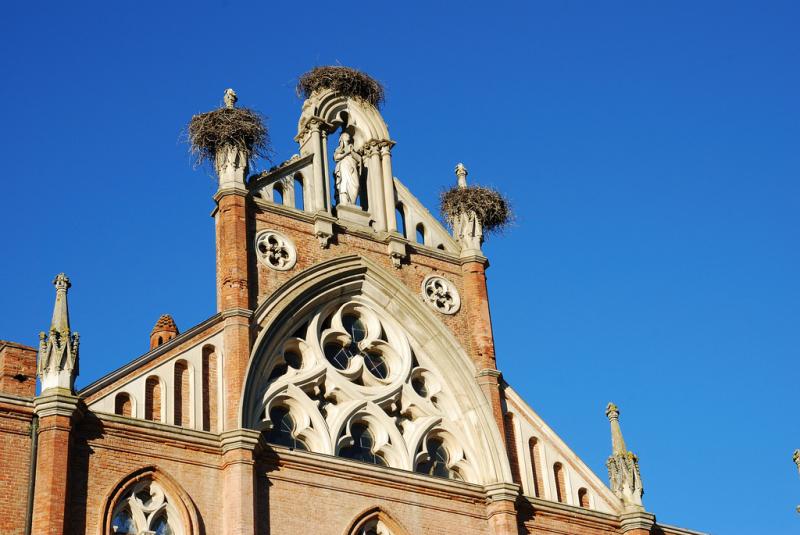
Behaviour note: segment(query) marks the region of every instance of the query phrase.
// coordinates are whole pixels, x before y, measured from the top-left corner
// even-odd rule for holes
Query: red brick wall
[[[190,375],[187,363],[183,360],[175,361],[174,370],[174,425],[187,426],[190,424],[190,416],[191,408],[190,404],[189,377]]]
[[[36,388],[36,349],[17,343],[0,340],[0,393],[24,397],[34,397]]]
[[[158,422],[161,421],[161,382],[158,376],[152,376],[147,378],[145,384],[144,417],[145,419]]]
[[[0,465],[2,469],[0,473],[0,533],[4,535],[20,535],[24,533],[27,502],[27,494],[31,444],[30,426],[33,413],[32,407],[0,400]]]
[[[544,468],[542,467],[540,453],[540,446],[536,438],[532,437],[529,441],[529,445],[533,476],[535,496],[540,498],[544,498]]]
[[[202,412],[203,416],[202,429],[208,431],[217,431],[217,355],[214,347],[209,345],[203,348],[202,367],[202,394],[203,402]]]

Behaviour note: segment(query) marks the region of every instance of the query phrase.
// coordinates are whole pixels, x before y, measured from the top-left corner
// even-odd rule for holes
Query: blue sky
[[[0,337],[34,345],[38,331],[47,328],[53,300],[52,277],[62,270],[72,276],[72,325],[82,333],[81,387],[146,351],[150,328],[161,313],[170,312],[183,330],[214,313],[213,181],[206,170],[193,170],[179,133],[191,115],[219,105],[225,87],[235,87],[242,103],[267,114],[278,161],[291,156],[300,103],[292,90],[297,76],[312,66],[337,62],[361,68],[384,82],[389,92],[384,114],[396,144],[393,171],[431,209],[439,192],[454,182],[453,166],[463,160],[472,180],[506,191],[517,211],[515,227],[486,243],[498,362],[506,378],[603,480],[610,441],[603,408],[610,399],[618,403],[627,444],[640,455],[646,505],[661,521],[723,534],[797,533],[800,483],[790,452],[800,446],[797,387],[800,310],[800,73],[799,4],[792,2],[681,1],[464,3],[228,3],[8,3],[0,20],[0,94],[6,107],[0,132],[3,185]]]

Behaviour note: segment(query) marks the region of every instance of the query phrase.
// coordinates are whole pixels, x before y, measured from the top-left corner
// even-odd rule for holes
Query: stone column
[[[397,232],[397,225],[395,211],[396,210],[393,178],[391,160],[391,147],[393,142],[387,141],[382,144],[380,148],[380,153],[382,168],[382,174],[386,216],[386,224],[388,232]]]
[[[313,163],[314,180],[312,189],[314,206],[312,211],[322,211],[326,210],[325,199],[326,181],[323,158],[325,152],[323,148],[322,138],[320,130],[320,122],[317,120],[311,120],[309,124],[313,141],[314,158]]]
[[[32,526],[32,533],[39,535],[60,535],[65,533],[68,488],[70,439],[73,423],[79,414],[79,399],[66,390],[55,388],[46,391],[34,400],[34,409],[39,419],[38,445]]]
[[[384,185],[382,174],[383,173],[380,150],[374,143],[364,152],[368,157],[368,171],[367,178],[369,201],[369,210],[376,223],[376,228],[379,232],[387,230],[386,219],[386,213]]]
[[[520,486],[508,483],[498,483],[485,486],[487,497],[487,516],[490,532],[494,535],[518,535],[516,504],[516,500],[520,492]]]
[[[223,527],[222,532],[226,535],[254,535],[256,528],[255,478],[254,467],[254,452],[259,442],[259,433],[253,430],[238,429],[226,432],[221,435],[223,478],[222,498],[223,502]]]

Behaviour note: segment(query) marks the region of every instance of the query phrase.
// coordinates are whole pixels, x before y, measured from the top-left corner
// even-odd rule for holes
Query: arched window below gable
[[[564,473],[563,465],[557,461],[553,467],[554,476],[556,489],[556,493],[557,501],[561,503],[565,503],[566,499],[566,495]]]
[[[578,502],[581,507],[586,508],[590,508],[589,501],[589,497],[588,492],[586,488],[580,488],[578,491]]]
[[[115,395],[115,414],[122,416],[128,417],[132,417],[132,405],[133,407],[131,396],[125,392],[121,392]]]

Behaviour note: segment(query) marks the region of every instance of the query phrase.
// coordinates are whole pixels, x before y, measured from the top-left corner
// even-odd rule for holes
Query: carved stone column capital
[[[73,395],[68,389],[58,388],[53,388],[48,390],[34,399],[34,412],[41,418],[45,418],[51,416],[62,416],[70,418],[81,415],[80,406],[80,398]]]

